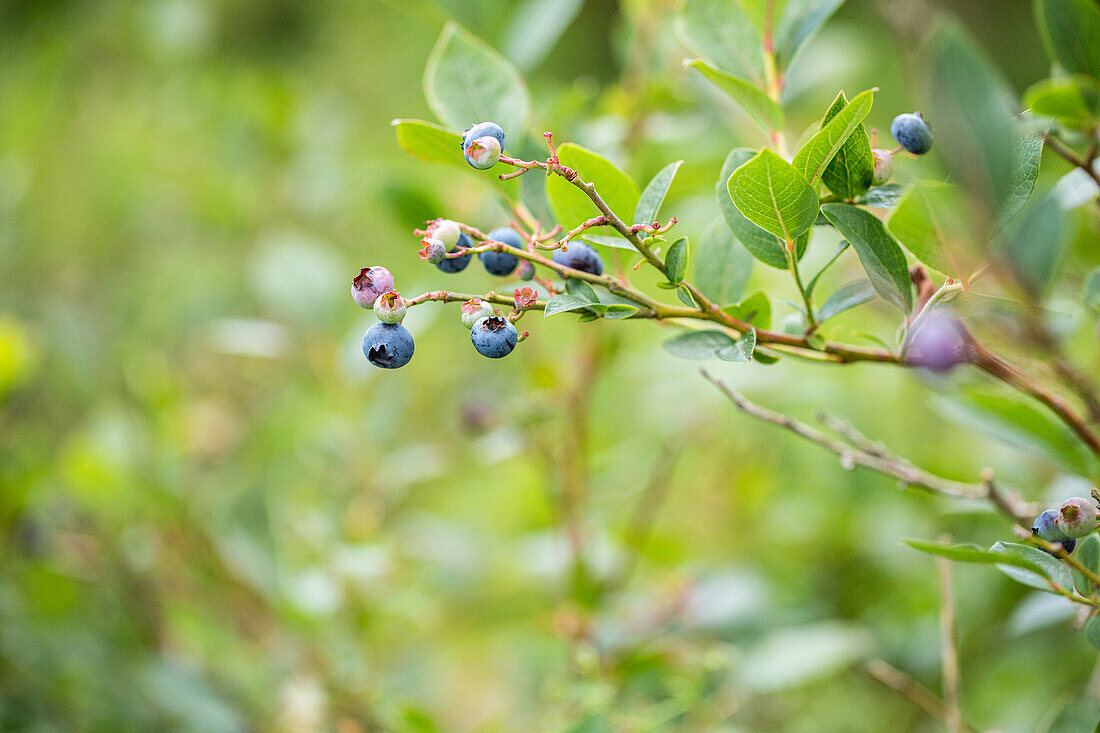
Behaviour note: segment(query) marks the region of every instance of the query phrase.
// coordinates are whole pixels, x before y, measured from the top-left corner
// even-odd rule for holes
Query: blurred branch
[[[865,666],[866,670],[870,676],[885,685],[897,691],[920,708],[936,721],[946,726],[948,722],[948,707],[942,699],[915,679],[881,659],[870,659]],[[973,733],[974,729],[967,726],[962,729]]]
[[[953,578],[950,560],[937,556],[936,561],[940,590],[940,614],[942,683],[945,706],[945,723],[949,733],[963,733],[964,728],[961,710],[959,687],[959,668],[954,611]],[[950,543],[948,538],[942,541]]]
[[[837,455],[847,470],[859,465],[897,478],[906,484],[948,497],[976,500],[987,500],[1013,520],[1025,522],[1029,520],[1030,510],[1008,496],[994,484],[990,474],[985,474],[981,484],[964,483],[943,478],[918,468],[907,460],[890,452],[882,444],[873,443],[849,425],[834,418],[822,417],[823,422],[834,427],[852,443],[845,443],[785,414],[775,412],[751,402],[722,381],[702,370],[703,376],[719,388],[738,409],[755,418],[784,428],[816,444]]]
[[[1096,147],[1092,148],[1087,156],[1080,156],[1054,134],[1048,133],[1045,139],[1048,148],[1071,164],[1085,172],[1096,184],[1100,189],[1100,176],[1092,165],[1096,159]],[[1099,206],[1100,199],[1096,199]]]

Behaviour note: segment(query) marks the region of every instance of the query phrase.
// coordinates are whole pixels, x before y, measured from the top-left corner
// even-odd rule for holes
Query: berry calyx
[[[514,305],[517,310],[523,310],[532,307],[537,301],[537,294],[535,290],[529,286],[525,286],[514,290]]]
[[[393,289],[394,281],[392,274],[384,267],[376,266],[361,269],[352,281],[351,293],[355,302],[362,308],[371,309],[379,296],[384,293]]]
[[[374,305],[375,312],[380,321],[387,324],[395,324],[400,322],[406,314],[407,310],[407,306],[400,294],[395,291],[390,291],[379,296]]]
[[[399,324],[377,323],[368,329],[364,336],[362,346],[365,356],[372,365],[385,369],[395,369],[406,365],[412,358],[414,351],[414,342],[412,336],[405,327]]]
[[[480,253],[479,258],[486,271],[490,274],[498,276],[506,276],[511,274],[516,268],[519,263],[519,258],[507,250],[499,252],[489,251]],[[509,248],[522,249],[524,244],[518,234],[509,227],[501,227],[488,232],[488,239],[506,244]]]
[[[926,153],[932,148],[933,136],[927,124],[918,111],[911,114],[902,114],[895,117],[891,124],[890,131],[895,140],[906,150],[912,154],[919,155]]]
[[[483,317],[475,323],[471,330],[471,340],[476,350],[481,354],[489,358],[503,358],[513,351],[518,341],[518,332],[514,325],[505,318],[498,316]]]
[[[1063,502],[1059,509],[1060,516],[1058,524],[1065,535],[1071,538],[1081,538],[1086,536],[1096,528],[1096,508],[1090,500],[1080,497],[1074,497]]]
[[[490,304],[480,299],[473,299],[465,302],[461,305],[461,318],[462,322],[466,328],[472,329],[478,321],[494,314],[494,310]]]
[[[552,258],[554,262],[560,265],[595,275],[602,275],[604,270],[602,259],[595,249],[583,243],[574,242],[569,244],[568,249],[562,248],[554,251]]]

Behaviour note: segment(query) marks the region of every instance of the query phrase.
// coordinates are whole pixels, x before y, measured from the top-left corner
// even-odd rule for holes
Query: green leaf
[[[1047,292],[1064,253],[1068,242],[1065,236],[1064,215],[1056,197],[1049,195],[1027,208],[1017,225],[1004,236],[1002,244],[1004,254],[1012,266],[1017,277],[1034,295],[1041,296]]]
[[[571,294],[563,293],[552,297],[547,301],[544,313],[545,318],[564,312],[587,308],[593,304],[593,302]]]
[[[1080,73],[1066,76],[1044,79],[1029,87],[1024,96],[1024,103],[1034,114],[1052,118],[1065,127],[1084,131],[1094,126],[1100,114],[1100,82]]]
[[[1083,286],[1081,298],[1083,304],[1087,307],[1094,309],[1100,309],[1100,266],[1092,270],[1087,277]]]
[[[399,146],[408,153],[424,161],[442,163],[465,167],[467,166],[461,154],[461,135],[429,122],[411,119],[395,119],[391,123],[395,130]]]
[[[584,234],[581,238],[582,240],[593,244],[628,250],[636,252],[634,245],[620,236],[605,236]]]
[[[738,246],[734,236],[720,220],[716,220],[704,230],[695,248],[694,261],[694,281],[699,290],[712,301],[720,305],[739,299],[752,272],[753,260],[744,248]]]
[[[758,86],[762,85],[764,80],[764,58],[762,37],[738,0],[686,0],[678,19],[678,31],[685,43],[709,59],[721,69],[748,80]]]
[[[1100,616],[1093,615],[1087,622],[1085,628],[1085,634],[1088,641],[1095,649],[1100,650]]]
[[[448,126],[461,131],[481,121],[494,121],[504,129],[506,134],[517,138],[523,134],[528,119],[529,103],[527,88],[515,67],[492,48],[453,22],[448,22],[428,58],[424,74],[424,90],[430,109]]]
[[[1070,72],[1078,72],[1100,79],[1100,22],[1100,9],[1093,0],[1035,0],[1033,7],[1037,26],[1048,55],[1053,62]]]
[[[585,281],[577,279],[566,279],[565,286],[566,293],[587,301],[590,303],[599,303],[599,297],[595,290]]]
[[[553,48],[557,41],[575,18],[583,5],[583,0],[525,0],[515,9],[511,20],[502,38],[502,50],[520,69],[529,70],[538,65]]]
[[[638,307],[629,304],[621,303],[611,303],[604,306],[603,318],[611,320],[623,319],[631,317],[639,311]]]
[[[874,164],[869,140],[861,122],[853,130],[833,158],[826,166],[821,176],[822,181],[830,191],[842,199],[850,200],[868,191],[872,183],[874,175]],[[823,118],[823,125],[829,123],[848,103],[841,91]]]
[[[793,241],[813,226],[817,218],[819,207],[817,194],[802,175],[773,151],[766,148],[734,171],[729,180],[728,186],[731,198],[738,209],[749,221],[785,241]]]
[[[778,65],[781,70],[789,67],[799,50],[805,43],[832,14],[843,4],[844,0],[787,0],[775,34],[775,47]]]
[[[997,568],[1011,578],[1022,584],[1048,592],[1052,591],[1049,581],[1066,590],[1073,589],[1073,579],[1068,569],[1056,558],[1032,546],[1018,543],[1004,542],[997,542],[990,549],[994,553],[1023,560],[1034,565],[1035,569],[1026,568],[1016,563],[998,563]]]
[[[751,81],[724,72],[698,59],[685,61],[685,65],[695,68],[705,78],[724,92],[739,105],[766,131],[782,129],[784,122],[783,110],[780,105],[773,100]]]
[[[1014,394],[987,391],[971,387],[950,397],[940,396],[933,397],[933,404],[944,417],[965,427],[978,430],[1004,443],[1039,453],[1067,471],[1082,476],[1092,476],[1096,470],[1096,462],[1089,448],[1063,423],[1043,408]]]
[[[677,284],[682,282],[686,274],[688,262],[688,241],[685,236],[676,240],[669,248],[665,256],[665,266],[668,279],[670,283]]]
[[[955,561],[995,565],[1008,575],[1010,569],[1020,575],[1011,577],[1025,584],[1048,592],[1052,589],[1046,579],[1051,572],[1060,577],[1060,573],[1049,566],[1048,560],[1061,567],[1059,563],[1051,557],[1032,547],[998,542],[989,551],[971,544],[947,545],[914,540],[904,540],[905,544],[916,550],[929,554],[944,557]],[[1037,558],[1032,554],[1005,548],[1007,546],[1022,547],[1027,550],[1033,550],[1043,557]]]
[[[681,358],[694,359],[705,359],[716,358],[732,362],[746,362],[751,361],[752,352],[755,347],[755,331],[749,331],[740,338],[735,339],[723,331],[707,330],[685,332],[663,342],[662,346],[670,353]]]
[[[669,164],[660,170],[650,181],[643,190],[634,213],[633,225],[651,224],[655,222],[661,205],[678,170],[684,161],[680,160]]]
[[[822,125],[821,129],[804,144],[792,161],[793,166],[812,185],[820,178],[826,167],[843,146],[850,136],[862,123],[870,111],[873,101],[873,90],[867,90],[857,95],[845,106],[834,114],[830,120]]]
[[[1076,559],[1087,568],[1095,573],[1100,571],[1100,536],[1093,533],[1078,541],[1075,553]],[[1074,584],[1079,593],[1087,597],[1093,593],[1092,582],[1078,570],[1073,570]]]
[[[848,249],[850,245],[847,240],[841,240],[836,251],[807,283],[806,288],[806,292],[807,296],[811,296],[814,292],[815,288],[821,277],[825,272],[840,256],[844,251]]]
[[[1014,218],[1030,199],[1038,177],[1043,145],[1043,136],[1039,132],[1022,137],[1018,142],[1014,151],[1012,161],[1013,187],[1001,203],[997,218],[997,227],[1002,227]]]
[[[573,143],[565,143],[557,147],[559,158],[562,164],[576,170],[584,181],[595,181],[600,195],[612,210],[618,214],[635,211],[639,200],[639,191],[633,179],[602,156]],[[552,176],[547,179],[547,195],[554,214],[560,224],[568,229],[599,214],[593,203],[583,192],[560,176]]]
[[[726,158],[716,189],[716,197],[721,211],[729,229],[748,252],[758,260],[770,266],[781,269],[788,269],[788,260],[782,243],[776,237],[757,226],[744,217],[733,202],[728,187],[728,181],[735,170],[754,156],[756,151],[746,148],[734,148]],[[797,253],[801,257],[802,251]]]
[[[964,240],[960,233],[966,228],[962,223],[963,211],[953,188],[946,184],[928,181],[919,183],[910,190],[889,219],[888,228],[919,261],[940,272],[957,277],[969,276],[969,263],[973,260],[967,247],[959,245]]]
[[[958,25],[946,25],[933,36],[928,54],[931,60],[930,88],[937,90],[928,100],[934,109],[927,117],[935,133],[935,143],[954,183],[973,197],[968,216],[984,229],[992,224],[1000,203],[1014,187],[1012,172],[1012,158],[1016,143],[1013,94],[997,70]],[[986,236],[983,231],[977,241],[984,241]]]
[[[823,323],[845,311],[872,300],[875,296],[875,290],[870,280],[859,280],[844,285],[832,294],[818,310],[818,321]]]
[[[904,185],[896,183],[890,183],[871,188],[863,195],[856,199],[856,204],[879,208],[896,208],[904,193]]]
[[[826,204],[821,210],[842,236],[847,239],[855,250],[876,291],[884,298],[908,313],[912,307],[912,288],[905,256],[898,243],[878,218],[860,208],[843,204]]]
[[[681,285],[676,290],[677,296],[684,305],[694,308],[698,305],[691,293],[685,286]]]
[[[758,291],[740,302],[723,308],[723,312],[761,329],[769,329],[771,325],[771,318],[772,312],[771,303],[766,293],[762,291]]]

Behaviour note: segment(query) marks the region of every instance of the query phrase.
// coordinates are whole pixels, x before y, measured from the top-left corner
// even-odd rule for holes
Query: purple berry
[[[363,338],[363,351],[369,362],[376,367],[387,369],[395,369],[406,365],[412,358],[414,351],[414,342],[412,336],[405,327],[399,324],[376,323],[368,329]]]
[[[604,270],[602,259],[593,247],[577,242],[573,242],[568,244],[568,249],[558,249],[554,251],[552,259],[556,263],[560,265],[595,275],[602,275]]]
[[[489,358],[503,358],[512,352],[518,341],[518,332],[514,325],[505,318],[498,316],[488,316],[477,321],[471,330],[471,340],[476,350],[481,354]]]
[[[357,304],[366,309],[371,309],[379,295],[394,289],[394,280],[392,275],[385,267],[375,266],[361,269],[359,273],[353,280],[351,291],[353,298]]]
[[[935,371],[946,371],[969,359],[969,351],[965,331],[957,319],[948,313],[936,312],[918,319],[912,331],[906,356],[908,363]]]
[[[1059,510],[1060,516],[1058,524],[1067,537],[1074,538],[1082,538],[1091,533],[1096,528],[1096,507],[1090,500],[1080,497],[1074,497],[1064,501]]]
[[[522,260],[519,264],[515,274],[523,281],[529,281],[533,279],[536,273],[535,267],[530,261]]]

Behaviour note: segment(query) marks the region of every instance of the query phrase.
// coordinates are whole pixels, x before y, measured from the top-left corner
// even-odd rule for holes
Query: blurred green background
[[[438,287],[481,293],[495,285],[477,264],[451,279],[417,261],[413,227],[441,215],[487,229],[508,224],[490,175],[422,163],[401,153],[388,122],[395,117],[431,118],[420,85],[425,58],[450,17],[525,65],[539,130],[601,150],[643,182],[670,160],[687,160],[663,209],[693,238],[718,216],[712,187],[730,147],[765,144],[747,121],[685,69],[668,1],[586,1],[545,56],[515,32],[516,5],[501,1],[162,0],[0,2],[0,730],[51,731],[934,731],[938,723],[865,672],[864,661],[878,657],[939,689],[938,592],[934,561],[900,545],[901,538],[1005,539],[1008,526],[991,514],[904,490],[879,475],[845,471],[829,455],[735,412],[695,370],[658,347],[670,331],[652,323],[525,319],[532,336],[510,359],[491,363],[471,350],[455,306],[425,305],[408,314],[417,357],[400,372],[371,369],[358,344],[373,316],[352,304],[347,286],[359,266],[386,264],[407,296]],[[955,568],[964,711],[974,726],[1009,731],[1076,730],[1100,716],[1095,654],[1070,627],[1074,610],[985,568]],[[788,94],[795,129],[811,125],[838,91],[882,87],[868,123],[881,129],[924,99],[912,75],[919,40],[937,7],[957,13],[1018,90],[1048,74],[1026,2],[848,2],[791,69]],[[890,367],[821,368],[786,359],[774,366],[716,364],[709,368],[761,402],[811,420],[819,410],[842,416],[926,468],[969,481],[986,465],[1031,498],[1060,498],[1081,489],[1043,462],[944,422],[930,397],[942,386]],[[860,328],[892,340],[892,315],[879,303],[840,318],[842,337]],[[780,273],[757,269],[749,286],[795,295]],[[899,166],[902,181],[936,170],[933,160]],[[832,288],[857,276],[854,258],[828,276]],[[808,256],[819,264],[832,250],[821,243]],[[1050,161],[1044,182],[1066,170]]]

